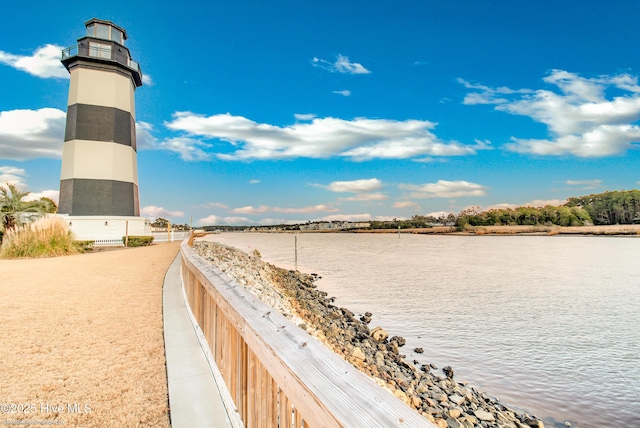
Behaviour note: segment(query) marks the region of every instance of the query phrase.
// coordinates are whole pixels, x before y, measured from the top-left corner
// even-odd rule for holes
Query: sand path
[[[37,426],[103,427],[107,426],[136,427],[169,427],[166,367],[164,349],[162,311],[162,290],[164,275],[179,250],[179,242],[62,257],[24,260],[0,260],[0,425],[30,420]]]

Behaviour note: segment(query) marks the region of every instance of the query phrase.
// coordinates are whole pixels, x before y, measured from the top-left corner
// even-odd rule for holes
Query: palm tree
[[[21,192],[15,185],[7,183],[5,187],[0,185],[0,231],[5,231],[27,222],[36,217],[38,217],[53,210],[55,205],[52,201],[45,198],[33,201],[25,201],[24,198],[28,196],[31,192]]]

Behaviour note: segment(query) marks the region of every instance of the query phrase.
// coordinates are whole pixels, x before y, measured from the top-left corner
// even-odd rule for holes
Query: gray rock
[[[463,424],[456,419],[450,417],[446,419],[447,425],[448,428],[463,428]]]
[[[496,420],[493,414],[489,412],[482,410],[475,410],[474,413],[475,417],[482,421],[488,421],[492,422]]]
[[[377,327],[372,330],[370,334],[373,339],[378,342],[383,342],[388,338],[389,334],[384,329],[380,327]]]
[[[527,418],[524,422],[526,425],[532,428],[544,428],[544,424],[542,421],[532,418]]]
[[[451,395],[449,395],[449,400],[459,406],[460,405],[465,401],[465,397],[455,394]]]
[[[449,366],[447,366],[442,369],[443,373],[444,372],[448,379],[453,379],[454,373],[453,369]]]

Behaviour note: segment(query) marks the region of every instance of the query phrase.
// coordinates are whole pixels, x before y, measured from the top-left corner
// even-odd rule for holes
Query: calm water
[[[351,234],[291,234],[224,233],[209,238],[246,251],[259,250],[265,260],[282,267],[294,268],[294,240],[298,239],[298,270],[321,275],[318,286],[337,298],[335,305],[347,307],[358,315],[368,311],[373,313],[372,328],[380,324],[392,334],[405,337],[408,344],[402,349],[408,359],[434,363],[440,368],[451,364],[457,379],[497,397],[510,406],[523,408],[547,420],[547,426],[553,426],[551,418],[559,423],[570,422],[573,427],[640,427],[640,238],[539,236],[487,236],[483,237]],[[425,354],[413,354],[414,347],[424,347]]]

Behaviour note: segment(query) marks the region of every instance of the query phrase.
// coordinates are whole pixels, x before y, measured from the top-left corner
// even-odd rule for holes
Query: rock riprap
[[[315,284],[317,276],[279,268],[261,260],[259,252],[255,251],[251,254],[218,243],[207,241],[195,241],[194,250],[267,304],[273,307],[347,361],[441,428],[456,427],[468,428],[477,427],[491,427],[544,428],[542,422],[537,418],[510,408],[490,396],[454,379],[454,370],[448,366],[443,369],[444,375],[439,377],[433,364],[417,366],[418,362],[409,363],[399,349],[406,343],[404,338],[396,336],[390,337],[382,327],[368,328],[373,316],[368,312],[358,318],[350,310],[333,305],[335,298],[330,297]]]

